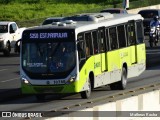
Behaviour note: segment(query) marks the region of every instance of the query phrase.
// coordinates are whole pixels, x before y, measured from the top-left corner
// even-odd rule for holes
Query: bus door
[[[136,33],[137,39],[136,37],[137,43],[137,47],[136,45],[137,53],[137,61],[138,63],[143,62],[145,62],[146,56],[145,48],[144,39],[143,23],[143,21],[142,20],[138,20],[140,21],[136,21]]]
[[[129,21],[127,26],[128,40],[128,44],[130,47],[130,58],[131,64],[133,64],[137,63],[137,59],[136,54],[137,53],[136,50],[136,41],[135,26],[135,21]]]
[[[99,51],[99,47],[98,42],[99,44],[98,40],[99,42],[98,35],[98,30],[95,30],[91,32],[92,34],[93,47],[94,55],[94,74],[97,75],[101,74],[101,55]]]
[[[101,71],[103,72],[107,70],[107,64],[106,66],[107,60],[107,54],[105,53],[106,51],[106,42],[105,31],[105,27],[101,27],[99,28],[98,29],[99,46],[99,50],[101,57]]]

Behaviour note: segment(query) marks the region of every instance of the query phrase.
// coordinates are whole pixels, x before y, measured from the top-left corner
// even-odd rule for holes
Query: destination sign
[[[31,40],[32,39],[59,39],[68,38],[68,33],[66,32],[60,33],[56,32],[58,33],[30,33],[29,35]]]

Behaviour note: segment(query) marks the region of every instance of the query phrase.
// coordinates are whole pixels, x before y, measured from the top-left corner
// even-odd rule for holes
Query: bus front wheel
[[[35,96],[38,101],[44,101],[45,99],[45,95],[43,94],[38,94]]]
[[[81,98],[86,99],[88,99],[90,97],[91,93],[91,82],[89,78],[88,83],[88,90],[84,91],[79,94],[81,94]]]

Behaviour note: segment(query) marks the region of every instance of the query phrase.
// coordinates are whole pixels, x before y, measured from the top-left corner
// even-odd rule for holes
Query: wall
[[[112,101],[108,103],[104,103],[97,105],[93,105],[89,107],[85,106],[81,107],[84,108],[81,110],[71,109],[71,111],[77,111],[64,115],[63,115],[60,117],[56,117],[46,118],[46,120],[81,120],[85,119],[90,120],[130,120],[160,120],[160,90],[155,90],[153,91],[135,96],[115,101]]]

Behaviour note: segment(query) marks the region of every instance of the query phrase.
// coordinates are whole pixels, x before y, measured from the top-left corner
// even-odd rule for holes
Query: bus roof
[[[75,29],[75,31],[79,32],[86,31],[94,29],[97,29],[99,27],[103,27],[103,26],[107,27],[112,26],[117,24],[121,24],[127,22],[131,20],[139,20],[139,19],[143,20],[143,18],[138,14],[118,14],[102,13],[84,13],[86,14],[82,14],[74,16],[73,17],[81,18],[85,16],[88,17],[86,20],[82,20],[82,21],[74,18],[75,21],[71,20],[72,18],[64,20],[65,21],[53,23],[48,25],[40,26],[35,27],[27,29],[28,30],[37,30],[42,29],[40,30],[51,29]],[[98,18],[93,18],[96,17]]]

